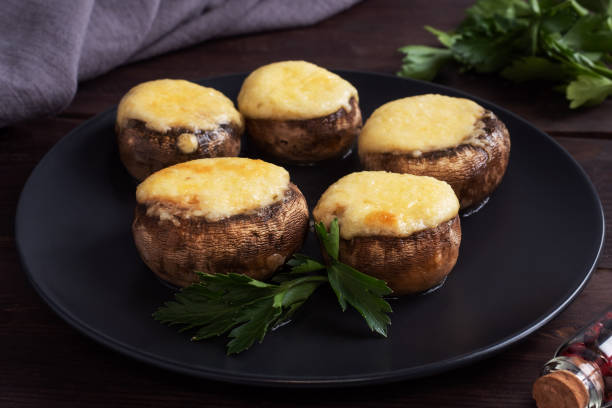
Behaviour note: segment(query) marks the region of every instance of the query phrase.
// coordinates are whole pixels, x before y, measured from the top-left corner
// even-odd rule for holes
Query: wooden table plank
[[[211,382],[175,374],[134,361],[105,348],[83,336],[56,316],[31,288],[20,266],[14,240],[14,214],[19,193],[31,170],[54,143],[85,119],[117,103],[122,94],[138,82],[161,77],[197,78],[247,71],[267,62],[292,58],[306,59],[331,68],[374,71],[393,74],[399,67],[400,57],[394,49],[408,43],[436,44],[433,38],[420,27],[425,23],[449,30],[461,19],[463,10],[471,0],[415,1],[370,0],[313,27],[221,39],[120,68],[82,85],[75,100],[61,117],[32,120],[0,130],[0,246],[0,401],[0,407],[141,407],[148,406],[171,407],[198,405],[227,408],[248,405],[263,407],[295,407],[315,404],[328,407],[421,407],[425,405],[445,407],[534,407],[530,394],[531,383],[559,343],[609,303],[612,290],[612,246],[609,238],[598,268],[584,290],[560,316],[523,341],[498,355],[476,364],[434,377],[379,386],[332,390],[292,390],[262,389]],[[583,166],[599,192],[605,209],[607,236],[612,232],[612,100],[594,109],[570,111],[563,100],[546,89],[529,86],[516,86],[493,77],[457,74],[453,69],[443,71],[440,82],[488,99],[519,114],[554,136]]]

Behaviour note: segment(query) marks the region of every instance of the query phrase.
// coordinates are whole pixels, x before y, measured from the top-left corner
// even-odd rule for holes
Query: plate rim
[[[487,346],[461,355],[427,364],[377,373],[345,376],[313,377],[306,379],[254,374],[243,374],[208,368],[196,368],[146,352],[112,338],[83,322],[46,294],[44,288],[35,280],[28,266],[21,246],[22,234],[23,202],[31,186],[32,178],[43,169],[53,152],[89,127],[103,121],[117,109],[115,105],[87,119],[58,140],[45,154],[32,170],[21,191],[17,204],[14,233],[16,246],[21,265],[30,283],[37,293],[60,318],[87,337],[123,355],[145,363],[171,371],[210,380],[239,384],[269,387],[314,388],[348,387],[388,383],[429,376],[461,367],[493,355],[530,335],[550,321],[565,309],[584,288],[597,266],[602,254],[605,241],[605,215],[602,203],[596,188],[587,173],[573,156],[551,136],[520,116],[492,102],[455,88],[440,84],[381,73],[356,70],[332,69],[331,71],[340,75],[344,73],[378,77],[415,83],[422,86],[431,87],[468,98],[493,108],[532,128],[566,156],[587,183],[592,195],[596,200],[600,222],[599,246],[595,257],[582,281],[564,297],[562,302],[554,304],[544,314],[513,334]],[[249,72],[242,72],[209,77],[191,81],[199,83],[215,80],[245,77]]]

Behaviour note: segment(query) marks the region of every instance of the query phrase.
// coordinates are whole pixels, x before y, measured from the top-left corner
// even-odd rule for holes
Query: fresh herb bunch
[[[227,354],[239,353],[251,347],[255,341],[262,342],[267,332],[288,322],[297,309],[323,284],[330,283],[344,312],[349,304],[363,316],[371,330],[386,337],[390,319],[387,313],[392,311],[390,306],[382,297],[392,292],[385,282],[360,272],[338,260],[339,244],[339,230],[337,218],[331,223],[329,233],[323,223],[315,224],[315,230],[329,260],[326,265],[305,255],[297,254],[287,263],[291,269],[274,277],[271,283],[262,282],[240,274],[208,274],[198,272],[201,281],[191,285],[176,293],[174,301],[167,302],[153,314],[154,319],[166,324],[182,326],[180,331],[197,329],[191,339],[197,341],[228,333],[230,340],[227,346]]]
[[[454,31],[444,32],[429,26],[424,27],[436,37],[447,48],[438,48],[412,44],[398,49],[405,54],[399,76],[428,80],[432,80],[442,66],[453,60],[459,63],[463,70],[474,70],[480,73],[499,72],[502,77],[518,82],[533,80],[543,80],[557,82],[555,89],[565,92],[571,108],[602,103],[612,92],[612,70],[608,67],[612,60],[612,0],[479,0],[466,11],[467,16]]]

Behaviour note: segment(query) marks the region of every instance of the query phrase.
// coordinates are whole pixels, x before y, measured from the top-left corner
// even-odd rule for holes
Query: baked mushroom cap
[[[338,219],[340,234],[339,259],[362,272],[386,281],[390,288],[398,295],[419,293],[435,286],[444,281],[456,263],[461,239],[461,229],[458,215],[459,203],[451,187],[445,182],[430,177],[375,171],[365,171],[347,175],[333,184],[325,191],[313,211],[314,219],[329,225],[334,218]]]
[[[122,99],[118,107],[116,127],[120,156],[129,173],[138,180],[142,180],[154,172],[174,164],[200,158],[230,156],[239,155],[244,124],[242,116],[234,107],[233,103],[219,91],[184,80],[163,79],[143,83],[131,89]]]
[[[350,149],[354,140],[361,130],[362,120],[357,90],[347,81],[335,74],[314,64],[303,61],[284,61],[263,66],[254,71],[246,78],[238,97],[238,107],[245,118],[248,135],[253,142],[262,152],[282,161],[293,163],[310,163],[340,156]]]
[[[308,226],[308,210],[305,198],[297,187],[289,181],[289,176],[285,169],[262,161],[243,158],[212,158],[196,160],[175,165],[156,172],[139,185],[136,194],[137,202],[132,229],[136,246],[145,264],[161,279],[182,287],[198,281],[196,271],[211,273],[241,273],[260,280],[268,278],[302,245]]]
[[[427,94],[392,101],[378,108],[367,121],[359,138],[359,157],[364,168],[368,170],[378,170],[431,176],[449,182],[461,202],[461,208],[473,207],[485,200],[500,183],[507,167],[510,150],[510,140],[507,128],[492,112],[467,99]]]

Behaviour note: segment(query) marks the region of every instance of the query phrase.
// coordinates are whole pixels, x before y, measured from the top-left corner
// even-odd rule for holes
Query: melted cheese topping
[[[432,94],[426,94],[395,100],[379,107],[366,122],[358,139],[359,153],[365,153],[370,152],[374,153],[391,152],[417,154],[453,147],[458,145],[476,131],[476,123],[485,111],[482,107],[471,100]]]
[[[251,118],[278,119],[307,119],[323,117],[333,113],[343,107],[348,112],[351,108],[349,102],[352,96],[358,100],[357,90],[348,82],[337,75],[314,64],[303,61],[285,61],[262,66],[251,73],[245,80],[238,97],[238,105],[241,112],[246,116]]]
[[[241,128],[243,127],[243,119],[241,115],[235,108],[231,100],[217,90],[183,80],[162,79],[143,83],[134,87],[122,98],[118,108],[117,121],[119,127],[124,127],[129,119],[137,119],[143,121],[149,129],[163,133],[172,128],[185,128],[195,132],[216,129],[219,125],[234,123]]]
[[[339,223],[341,237],[345,239],[361,236],[383,235],[388,236],[408,236],[415,232],[434,227],[455,217],[459,209],[459,202],[451,187],[445,182],[431,177],[376,171],[364,171],[348,174],[330,186],[324,193],[313,211],[313,215],[316,221],[322,221],[328,226],[337,216]]]
[[[233,157],[201,159],[185,162],[163,169],[151,175],[138,186],[136,193],[137,202],[149,205],[148,215],[157,214],[161,219],[168,218],[178,214],[184,218],[203,217],[210,221],[215,221],[235,215],[253,211],[270,205],[284,198],[284,194],[289,187],[289,174],[284,168],[259,160]],[[177,210],[171,215],[165,205]]]

